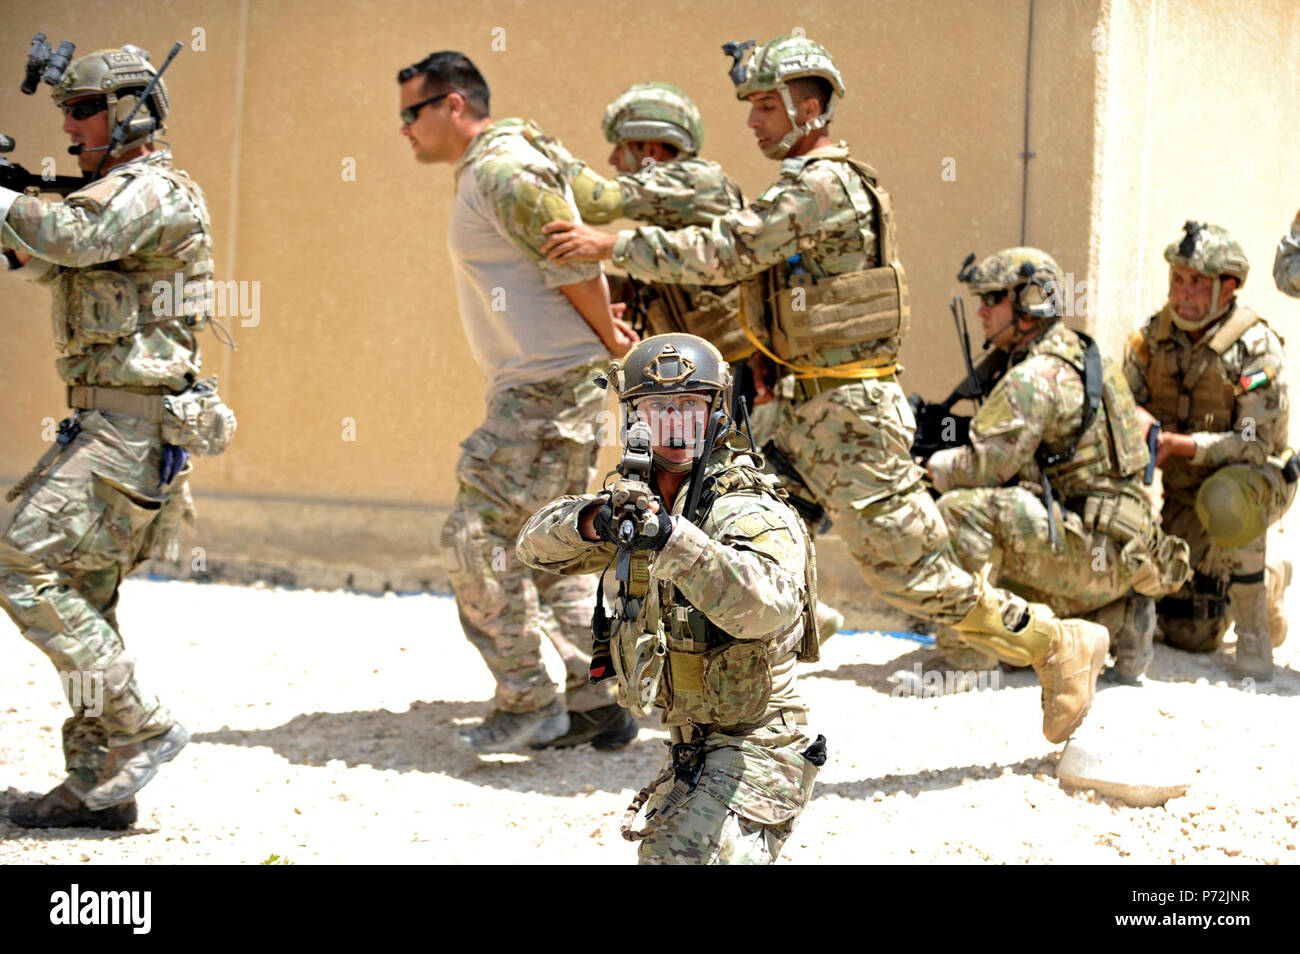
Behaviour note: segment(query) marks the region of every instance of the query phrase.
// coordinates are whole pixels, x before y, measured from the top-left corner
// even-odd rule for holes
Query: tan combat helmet
[[[654,82],[630,86],[607,107],[602,124],[605,139],[615,145],[629,141],[653,141],[664,142],[676,147],[684,157],[694,156],[701,148],[703,136],[702,119],[694,102],[680,88],[666,83]]]
[[[156,70],[149,61],[149,52],[129,44],[122,48],[100,50],[77,59],[71,63],[61,81],[52,91],[53,102],[58,106],[75,99],[97,95],[105,97],[111,125],[124,120],[135,104],[134,100],[155,76]],[[124,141],[112,149],[109,155],[115,158],[150,142],[163,130],[163,124],[169,112],[169,102],[164,82],[160,79],[155,85],[146,104],[132,120]]]
[[[1236,277],[1238,289],[1244,285],[1250,266],[1243,248],[1227,230],[1220,226],[1200,223],[1189,220],[1184,224],[1184,234],[1178,242],[1171,243],[1165,250],[1164,257],[1171,266],[1180,265],[1212,277],[1211,306],[1204,318],[1196,322],[1183,318],[1171,308],[1173,324],[1185,331],[1194,331],[1205,327],[1223,315],[1231,305],[1231,299],[1222,306],[1218,305],[1222,276]]]
[[[708,418],[720,411],[725,412],[731,406],[732,379],[729,366],[717,348],[705,339],[682,333],[669,333],[646,338],[633,347],[624,358],[613,363],[608,375],[626,409],[629,421],[635,420],[634,406],[640,399],[653,396],[695,393],[707,395],[710,400]],[[670,462],[655,454],[655,460],[661,467],[674,472],[684,472],[692,465]],[[714,448],[708,447],[699,456],[706,459]],[[701,431],[694,440],[703,437],[704,422],[700,420]]]
[[[958,280],[970,285],[972,293],[977,294],[1006,290],[1012,297],[1013,307],[1016,312],[1036,321],[1051,322],[1064,314],[1061,298],[1064,293],[1065,279],[1061,268],[1049,254],[1034,247],[1013,247],[996,252],[974,266],[974,253],[968,256],[958,274]]]
[[[746,60],[745,53],[755,42],[727,43],[722,49],[735,60],[730,73],[738,99],[744,101],[754,93],[772,91],[779,93],[793,128],[777,143],[764,148],[764,154],[773,159],[782,159],[803,136],[825,126],[831,121],[838,100],[845,95],[843,80],[830,55],[821,45],[803,36],[786,35],[754,48]],[[787,83],[794,78],[819,76],[828,81],[832,90],[825,112],[810,122],[800,125],[797,119],[797,111]]]

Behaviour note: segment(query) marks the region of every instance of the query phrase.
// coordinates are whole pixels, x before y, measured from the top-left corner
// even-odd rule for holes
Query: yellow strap
[[[798,378],[825,378],[836,377],[866,379],[885,377],[894,374],[897,370],[897,362],[884,366],[864,367],[864,362],[851,362],[846,364],[828,367],[804,365],[790,362],[780,358],[763,345],[751,328],[746,317],[743,294],[740,298],[739,317],[742,329],[749,341],[762,353],[773,361],[795,371]]]

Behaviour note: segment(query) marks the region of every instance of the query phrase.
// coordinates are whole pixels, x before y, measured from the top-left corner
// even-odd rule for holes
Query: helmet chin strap
[[[1173,322],[1179,329],[1186,331],[1197,331],[1208,326],[1222,316],[1232,307],[1233,299],[1229,298],[1227,302],[1221,305],[1215,304],[1219,301],[1222,280],[1221,276],[1214,276],[1211,293],[1211,307],[1207,312],[1206,316],[1198,320],[1183,319],[1175,307],[1170,309]]]
[[[835,95],[833,91],[829,98],[826,112],[801,125],[798,123],[797,111],[790,94],[788,85],[782,82],[779,87],[779,93],[792,126],[791,130],[778,142],[761,149],[765,156],[771,159],[784,159],[794,145],[805,136],[826,126],[833,116],[835,104]]]

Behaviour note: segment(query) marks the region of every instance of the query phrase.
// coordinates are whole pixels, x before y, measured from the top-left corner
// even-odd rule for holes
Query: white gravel
[[[119,617],[147,688],[159,693],[194,734],[194,743],[140,795],[141,821],[128,833],[32,832],[0,820],[0,863],[258,863],[274,854],[296,863],[631,863],[636,851],[618,835],[618,822],[630,798],[659,769],[665,735],[647,726],[629,749],[609,755],[583,748],[477,761],[451,749],[452,730],[487,713],[492,684],[478,656],[460,633],[451,600],[136,580],[124,585]],[[1234,682],[1224,655],[1193,657],[1159,646],[1148,683],[1141,691],[1102,691],[1087,727],[1110,738],[1132,731],[1167,744],[1170,757],[1190,775],[1191,790],[1160,808],[1131,808],[1088,792],[1068,793],[1053,777],[1059,749],[1041,738],[1037,683],[1029,672],[1007,674],[1000,689],[940,698],[894,698],[888,675],[926,657],[914,642],[879,635],[840,634],[801,679],[818,730],[829,738],[832,757],[784,857],[792,863],[1296,863],[1300,818],[1300,702],[1294,638],[1276,654],[1282,666],[1272,683],[1247,692]],[[0,617],[1,816],[17,795],[48,790],[62,778],[58,729],[67,711],[51,664]]]

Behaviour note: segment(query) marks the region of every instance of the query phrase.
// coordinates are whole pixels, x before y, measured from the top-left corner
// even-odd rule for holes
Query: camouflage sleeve
[[[574,201],[583,221],[588,224],[606,224],[624,216],[621,180],[609,180],[602,177],[586,162],[573,156],[556,137],[543,133],[531,122],[526,128],[525,135],[534,147],[556,166],[561,176],[572,189]]]
[[[578,529],[578,520],[580,513],[598,497],[593,494],[577,496],[563,496],[542,507],[527,521],[517,538],[516,553],[520,561],[532,568],[563,575],[576,575],[601,572],[610,562],[615,552],[614,545],[604,542],[591,542],[582,538]]]
[[[1300,298],[1300,218],[1292,224],[1289,233],[1282,238],[1277,249],[1273,270],[1273,274],[1277,288],[1289,296]]]
[[[1146,377],[1150,362],[1150,345],[1146,336],[1147,328],[1145,327],[1132,333],[1126,343],[1122,367],[1125,378],[1137,404],[1144,407],[1149,403],[1150,396],[1146,381]]]
[[[59,202],[24,195],[14,200],[0,229],[0,243],[15,250],[26,252],[43,261],[66,267],[87,267],[128,257],[156,241],[168,219],[172,199],[170,186],[159,177],[148,175],[110,175]]]
[[[1244,392],[1236,399],[1235,430],[1216,432],[1192,432],[1196,448],[1191,464],[1213,467],[1234,463],[1262,464],[1270,454],[1279,453],[1286,445],[1288,438],[1289,403],[1285,378],[1283,346],[1278,338],[1268,327],[1258,323],[1243,335],[1238,344],[1245,347],[1245,360],[1239,372],[1244,379],[1262,373],[1267,383]]]
[[[969,444],[937,453],[930,460],[935,489],[942,493],[957,487],[995,487],[1006,483],[1031,461],[1042,440],[1047,422],[1057,422],[1071,397],[1081,407],[1081,392],[1078,373],[1064,361],[1043,355],[1030,357],[1013,367],[999,382],[971,421]]]
[[[829,163],[810,164],[796,181],[783,181],[771,187],[749,206],[717,218],[709,228],[693,226],[675,230],[646,226],[620,233],[613,252],[613,262],[638,279],[678,284],[722,285],[752,277],[817,244],[843,237],[861,246],[859,214],[850,202],[843,201],[843,187]]]
[[[691,603],[728,634],[740,639],[766,639],[786,632],[804,610],[806,553],[797,516],[763,497],[738,493],[719,497],[702,529],[679,517],[674,520],[674,531],[653,564],[653,576],[670,581]]]
[[[494,212],[501,233],[534,262],[542,273],[548,288],[588,281],[602,274],[600,264],[590,262],[559,264],[548,261],[540,250],[546,239],[541,230],[543,225],[552,220],[581,221],[581,216],[572,198],[572,194],[555,165],[534,149],[529,150],[535,161],[523,160],[515,151],[500,149],[485,155],[473,168],[478,184]],[[521,141],[523,149],[529,148]]]
[[[624,216],[668,229],[676,229],[691,225],[708,226],[718,217],[743,208],[743,202],[739,188],[727,176],[718,163],[698,159],[653,163],[635,174],[619,176],[618,182],[621,189]]]

